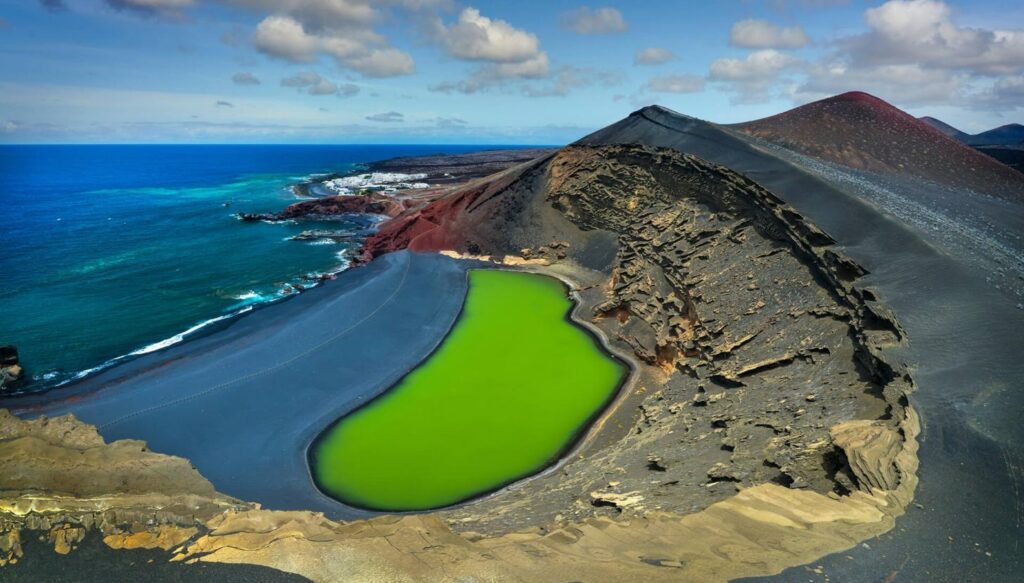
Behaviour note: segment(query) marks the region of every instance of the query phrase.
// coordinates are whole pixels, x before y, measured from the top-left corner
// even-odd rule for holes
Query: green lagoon
[[[567,318],[573,304],[563,283],[548,276],[497,270],[470,271],[469,293],[461,316],[441,346],[418,367],[380,397],[337,422],[316,440],[311,452],[312,473],[320,489],[346,504],[374,510],[403,511],[434,509],[470,499],[537,472],[556,461],[615,394],[628,369],[604,351],[592,335]]]

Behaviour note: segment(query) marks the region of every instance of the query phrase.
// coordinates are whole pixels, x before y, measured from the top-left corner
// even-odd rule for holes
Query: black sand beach
[[[466,269],[472,262],[461,262],[436,254],[395,253],[290,299],[238,318],[224,330],[139,359],[91,377],[69,389],[5,403],[24,417],[70,414],[97,426],[108,441],[126,438],[145,440],[152,450],[185,457],[223,493],[273,509],[319,510],[333,518],[358,518],[369,513],[347,507],[321,494],[311,481],[304,451],[318,434],[337,419],[384,390],[428,355],[444,337],[460,311],[466,289]],[[62,399],[54,404],[29,404],[47,398]],[[77,398],[67,401],[68,392],[75,392]]]

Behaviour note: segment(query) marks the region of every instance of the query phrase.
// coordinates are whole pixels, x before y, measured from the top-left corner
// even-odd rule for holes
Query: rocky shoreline
[[[465,154],[394,158],[365,164],[368,171],[398,176],[421,176],[430,183],[412,188],[401,182],[393,192],[363,189],[359,194],[343,194],[313,198],[311,186],[354,176],[350,173],[318,176],[312,180],[294,185],[293,190],[297,196],[312,198],[295,203],[277,213],[239,213],[236,217],[245,222],[273,222],[303,220],[327,220],[344,215],[365,214],[394,218],[408,209],[421,207],[449,193],[469,181],[481,178],[551,153],[555,149],[533,149],[487,150]]]
[[[7,346],[0,346],[0,391],[3,391],[6,387],[11,387],[21,379],[23,375],[23,369],[20,362],[17,348],[12,345]]]
[[[328,219],[336,216],[354,214],[366,214],[379,215],[391,217],[396,216],[404,210],[403,204],[393,197],[379,194],[370,194],[366,195],[341,195],[321,198],[295,203],[276,213],[239,213],[236,217],[245,222],[252,222],[256,221],[273,222],[287,221],[301,219]]]

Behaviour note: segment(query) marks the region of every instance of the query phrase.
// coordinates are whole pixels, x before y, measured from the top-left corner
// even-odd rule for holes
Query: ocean
[[[324,223],[243,223],[233,216],[239,212],[274,212],[297,200],[289,187],[313,175],[359,170],[359,164],[391,157],[480,150],[481,146],[423,145],[310,146],[164,145],[99,146],[57,145],[49,146],[0,146],[0,203],[7,214],[0,231],[0,345],[16,344],[27,376],[17,391],[36,391],[57,387],[123,360],[177,343],[215,323],[292,294],[295,285],[309,286],[312,277],[345,269],[356,243],[327,240],[295,241],[288,238],[309,229],[366,231],[374,222],[367,217]]]

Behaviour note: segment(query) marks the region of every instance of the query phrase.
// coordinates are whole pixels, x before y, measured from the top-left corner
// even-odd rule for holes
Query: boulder
[[[21,378],[23,370],[20,364],[18,352],[15,346],[11,345],[0,346],[0,390],[12,385]]]

